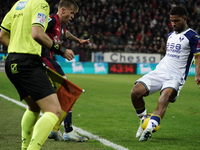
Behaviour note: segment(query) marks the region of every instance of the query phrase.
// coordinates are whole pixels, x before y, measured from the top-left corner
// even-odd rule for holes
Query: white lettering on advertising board
[[[161,59],[161,55],[159,54],[154,54],[138,53],[119,53],[109,52],[105,52],[104,55],[104,62],[121,63],[159,63],[159,62]]]

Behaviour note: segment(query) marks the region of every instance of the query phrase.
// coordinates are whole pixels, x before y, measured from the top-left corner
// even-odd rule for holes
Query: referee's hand
[[[72,50],[68,49],[66,49],[65,53],[61,56],[63,57],[69,60],[69,61],[73,59],[75,56],[74,57],[74,52]]]

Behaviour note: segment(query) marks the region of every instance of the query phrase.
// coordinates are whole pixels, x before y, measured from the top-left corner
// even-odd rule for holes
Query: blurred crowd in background
[[[172,31],[169,16],[169,12],[171,8],[177,5],[183,5],[187,10],[189,14],[187,22],[188,26],[200,34],[200,2],[196,0],[76,0],[79,7],[79,11],[69,25],[67,25],[67,29],[74,35],[82,39],[88,39],[89,37],[91,43],[87,46],[81,45],[72,41],[67,40],[63,40],[63,45],[67,48],[74,50],[75,54],[80,55],[80,61],[90,61],[91,57],[91,52],[118,52],[141,53],[158,53],[165,54],[166,41],[168,33]],[[7,0],[3,1],[1,0],[0,9],[0,23],[5,15],[10,9],[17,0]],[[47,0],[50,6],[50,13],[56,13],[58,5],[58,0]],[[0,49],[3,48],[1,45]]]

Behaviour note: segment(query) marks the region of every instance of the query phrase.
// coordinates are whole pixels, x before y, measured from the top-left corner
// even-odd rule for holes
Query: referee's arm
[[[51,48],[53,44],[53,42],[50,38],[44,31],[44,29],[40,26],[32,26],[32,34],[31,34],[34,40],[38,42],[39,44],[48,49],[52,49]]]
[[[2,29],[1,28],[0,35],[0,44],[1,42],[4,46],[8,47],[10,39],[10,34]]]

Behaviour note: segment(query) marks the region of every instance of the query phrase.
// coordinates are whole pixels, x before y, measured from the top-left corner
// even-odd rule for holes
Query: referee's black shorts
[[[8,77],[12,83],[13,83],[17,90],[20,96],[20,100],[22,100],[26,97],[30,95],[32,99],[36,101],[56,92],[46,74],[46,69],[43,65],[42,58],[36,55],[26,54],[10,53],[12,54],[9,54],[6,60],[5,66],[5,70]]]

